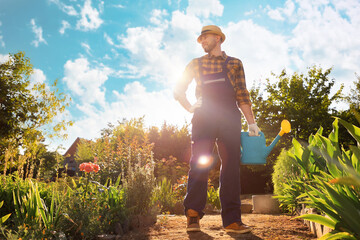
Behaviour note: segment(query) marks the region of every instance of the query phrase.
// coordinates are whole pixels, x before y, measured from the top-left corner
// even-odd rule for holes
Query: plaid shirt
[[[224,51],[222,56],[211,56],[208,54],[199,58],[195,58],[187,65],[182,77],[178,82],[174,90],[174,96],[176,100],[180,100],[186,97],[186,92],[191,81],[195,78],[196,84],[196,94],[195,92],[197,98],[202,95],[202,82],[200,81],[199,64],[202,63],[203,75],[217,73],[222,71],[222,66],[227,56]],[[234,58],[228,61],[227,66],[229,70],[228,72],[228,76],[236,94],[236,99],[239,106],[244,104],[251,105],[249,93],[246,87],[245,76],[243,66],[241,60]]]

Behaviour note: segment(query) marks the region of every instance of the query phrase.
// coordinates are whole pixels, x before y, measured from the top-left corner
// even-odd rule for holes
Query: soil
[[[206,215],[200,220],[201,228],[201,232],[186,233],[186,216],[170,215],[159,215],[156,224],[150,227],[134,230],[130,232],[121,238],[126,240],[135,239],[161,239],[165,240],[186,239],[200,240],[217,239],[246,239],[250,240],[269,239],[317,239],[314,234],[312,234],[307,226],[302,221],[286,215],[245,214],[242,214],[243,222],[253,228],[253,232],[246,234],[238,234],[228,233],[223,230],[221,222],[221,217],[218,213],[217,215]]]
[[[186,217],[181,215],[158,215],[156,224],[149,227],[137,229],[129,232],[121,238],[126,240],[137,239],[135,240],[146,239],[177,240],[186,239],[197,240],[220,239],[246,239],[250,240],[269,239],[304,239],[308,240],[317,239],[315,235],[311,233],[310,229],[304,224],[302,220],[296,219],[292,216],[281,214],[276,215],[266,214],[242,214],[242,219],[245,224],[252,227],[252,233],[240,234],[228,233],[223,230],[221,218],[220,214],[205,215],[200,221],[201,228],[201,232],[186,233]]]

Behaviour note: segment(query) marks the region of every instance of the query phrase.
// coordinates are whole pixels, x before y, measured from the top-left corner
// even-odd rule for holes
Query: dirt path
[[[139,229],[131,232],[121,238],[126,240],[135,239],[161,239],[165,240],[172,239],[188,239],[197,240],[220,239],[306,239],[308,240],[316,238],[302,221],[294,219],[290,216],[284,215],[245,214],[242,215],[243,221],[246,224],[253,227],[252,233],[246,234],[236,234],[226,233],[222,228],[220,214],[214,215],[205,215],[203,219],[200,222],[202,232],[188,233],[186,231],[186,220],[185,216],[171,215],[162,215],[158,216],[157,223],[153,226],[141,230]]]

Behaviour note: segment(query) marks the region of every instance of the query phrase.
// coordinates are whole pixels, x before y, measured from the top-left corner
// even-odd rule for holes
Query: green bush
[[[144,215],[149,214],[149,210],[151,209],[151,199],[155,185],[154,170],[154,163],[151,154],[149,155],[145,153],[138,149],[134,149],[134,151],[137,151],[137,156],[134,160],[129,158],[128,167],[124,180],[125,195],[126,203],[126,207],[129,211],[131,215],[135,215],[139,214]]]
[[[212,186],[211,185],[208,189],[207,194],[207,202],[210,204],[215,208],[219,210],[221,209],[221,204],[219,196],[219,189],[220,188],[216,189]]]
[[[168,212],[173,213],[174,208],[177,200],[175,194],[173,190],[173,185],[172,187],[171,181],[167,180],[167,178],[163,178],[161,182],[157,185],[154,191],[153,197],[153,201],[152,199],[154,205],[159,207],[161,213],[166,213]]]
[[[316,208],[322,215],[307,214],[299,217],[328,226],[328,227],[334,230],[328,234],[324,235],[321,239],[360,239],[360,163],[360,128],[340,119],[336,118],[333,124],[333,131],[329,134],[328,138],[322,136],[321,128],[315,135],[311,135],[307,144],[302,144],[294,139],[292,149],[288,153],[297,163],[301,171],[300,176],[288,179],[287,183],[289,187],[303,186],[297,199],[302,201],[306,206]],[[346,149],[339,144],[339,128],[338,123],[342,124],[356,141],[358,146],[347,146]],[[287,197],[283,194],[279,200],[283,200]]]
[[[288,212],[292,215],[300,211],[301,206],[301,202],[299,196],[303,193],[304,189],[302,182],[296,181],[300,176],[300,168],[297,163],[293,158],[289,156],[288,152],[294,149],[287,150],[283,149],[278,157],[274,166],[274,171],[272,175],[272,179],[274,187],[274,194],[279,200],[282,211]]]
[[[290,179],[293,177],[298,177],[300,174],[300,169],[298,166],[296,161],[287,154],[287,150],[283,149],[277,159],[274,166],[274,171],[272,175],[272,179],[274,187],[274,194],[277,195],[282,195],[284,191],[284,187],[286,180]]]

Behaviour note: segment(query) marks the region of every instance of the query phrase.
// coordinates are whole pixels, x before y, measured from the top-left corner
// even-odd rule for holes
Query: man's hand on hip
[[[199,97],[196,103],[189,108],[188,110],[190,113],[194,113],[195,109],[196,109],[202,106],[202,97]]]

